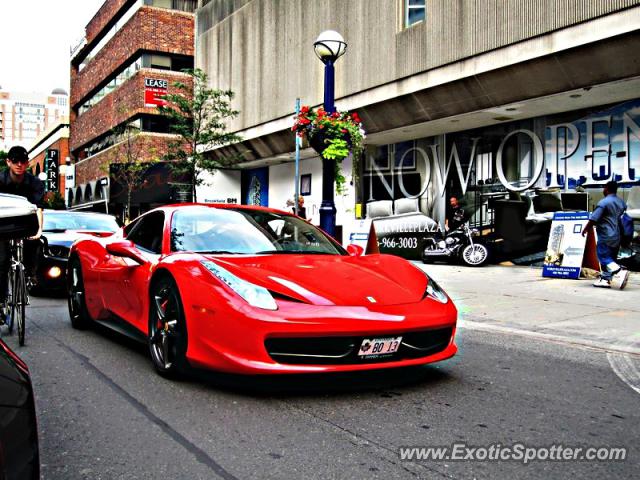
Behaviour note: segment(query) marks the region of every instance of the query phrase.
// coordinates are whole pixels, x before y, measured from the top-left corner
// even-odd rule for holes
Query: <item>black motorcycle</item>
[[[437,260],[458,259],[465,265],[476,267],[484,265],[489,260],[489,251],[487,247],[479,238],[479,231],[476,229],[470,229],[466,223],[456,229],[450,231],[445,234],[444,238],[440,237],[426,239],[425,247],[422,256],[422,262],[427,263]]]

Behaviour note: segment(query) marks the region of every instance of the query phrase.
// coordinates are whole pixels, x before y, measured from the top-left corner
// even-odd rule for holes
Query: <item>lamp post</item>
[[[324,79],[324,108],[326,112],[330,114],[335,112],[335,97],[334,86],[335,82],[334,71],[334,64],[340,56],[345,53],[347,45],[344,41],[343,37],[337,32],[332,30],[328,30],[321,33],[316,40],[314,44],[314,49],[317,56],[325,64]],[[336,211],[334,199],[335,167],[335,160],[328,160],[323,158],[322,201],[320,208],[320,227],[331,236],[335,236],[335,229]]]

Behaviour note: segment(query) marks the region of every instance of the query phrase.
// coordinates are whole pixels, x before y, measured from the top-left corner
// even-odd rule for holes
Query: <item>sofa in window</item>
[[[519,199],[495,200],[494,205],[494,230],[496,238],[500,240],[503,253],[509,253],[531,251],[543,251],[546,247],[551,224],[551,216],[531,213],[532,205],[532,199],[524,195]]]

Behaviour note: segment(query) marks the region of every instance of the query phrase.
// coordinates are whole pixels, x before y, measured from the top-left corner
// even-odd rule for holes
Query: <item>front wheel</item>
[[[91,319],[86,306],[86,300],[84,284],[83,280],[81,263],[78,257],[75,256],[70,259],[67,273],[68,305],[70,319],[73,328],[78,329],[87,329],[90,325]]]
[[[476,243],[467,245],[463,248],[460,257],[463,263],[468,266],[476,267],[484,265],[488,260],[489,256],[489,252],[487,247],[481,243]]]
[[[150,293],[148,343],[153,366],[160,375],[168,377],[174,377],[186,367],[187,331],[184,311],[177,285],[171,277],[167,276],[161,278],[153,283]]]
[[[21,265],[12,272],[11,285],[11,317],[10,332],[12,332],[14,324],[17,328],[19,344],[20,346],[24,346],[25,340],[25,327],[26,319],[25,317],[27,300],[26,283],[23,269]]]

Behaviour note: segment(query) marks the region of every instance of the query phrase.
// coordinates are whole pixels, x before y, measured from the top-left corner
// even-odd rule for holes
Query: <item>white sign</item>
[[[370,234],[373,232],[374,236],[373,224],[371,219],[357,219],[348,225],[344,225],[343,243],[345,247],[351,244],[354,244],[362,247],[365,252],[366,252]]]
[[[555,212],[553,220],[543,266],[543,276],[549,277],[578,279],[580,275],[586,242],[586,238],[581,233],[588,221],[590,215],[586,212]]]
[[[65,188],[69,189],[71,188],[75,188],[75,165],[68,165],[66,166],[65,177]]]

